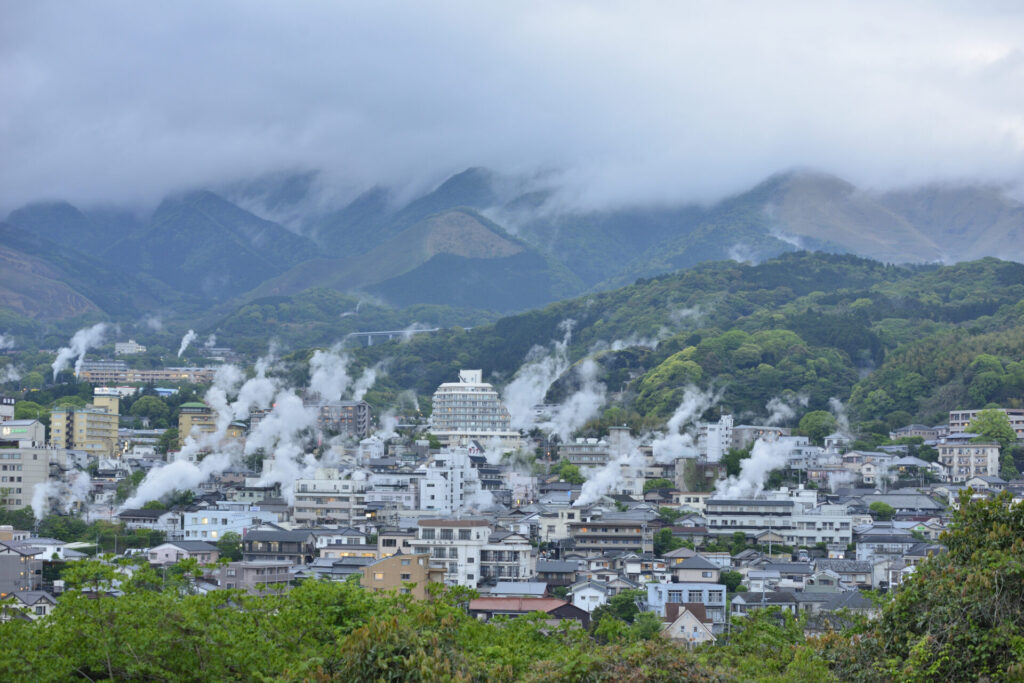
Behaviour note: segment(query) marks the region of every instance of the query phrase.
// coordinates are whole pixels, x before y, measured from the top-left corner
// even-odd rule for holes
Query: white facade
[[[321,521],[351,525],[365,522],[365,495],[368,485],[366,474],[360,471],[346,472],[333,468],[317,469],[312,479],[296,479],[293,485],[294,497],[294,520],[298,523],[314,523]]]
[[[138,344],[132,338],[127,342],[117,342],[114,349],[115,355],[131,355],[145,353],[147,349],[146,346]]]
[[[700,426],[699,447],[701,454],[705,455],[708,462],[720,462],[731,446],[733,434],[733,415],[722,415],[718,423],[705,423]]]
[[[419,502],[422,510],[448,515],[465,508],[474,501],[474,496],[481,490],[478,471],[471,465],[468,449],[462,448],[444,449],[423,467],[425,475],[419,482]]]
[[[277,514],[267,511],[259,510],[257,505],[251,508],[246,504],[240,504],[224,501],[215,508],[209,508],[201,510],[182,513],[182,539],[206,541],[213,543],[222,538],[225,533],[232,532],[243,536],[249,530],[266,522],[275,523],[279,521]]]
[[[420,520],[414,545],[415,552],[419,554],[426,553],[431,556],[431,565],[444,569],[444,581],[446,585],[457,585],[476,588],[481,577],[481,551],[487,543],[491,532],[489,525],[481,520]]]
[[[944,467],[950,482],[959,483],[978,476],[998,476],[1000,469],[1000,448],[998,444],[992,443],[974,443],[968,438],[958,439],[947,437],[942,439],[937,447],[939,454],[939,462]]]
[[[482,382],[482,370],[460,370],[458,382],[440,384],[434,395],[430,421],[431,433],[445,444],[460,444],[474,439],[486,443],[495,438],[501,441],[503,448],[514,448],[519,446],[519,433],[511,429],[509,412],[501,402],[497,392],[491,384]]]

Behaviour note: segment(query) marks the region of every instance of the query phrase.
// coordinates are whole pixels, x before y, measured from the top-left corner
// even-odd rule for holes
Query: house
[[[538,559],[536,563],[536,580],[545,582],[549,588],[560,586],[570,586],[576,582],[578,566],[578,563],[574,561],[552,560],[544,560]]]
[[[247,561],[287,561],[292,564],[310,564],[316,555],[315,537],[311,531],[291,531],[272,529],[256,529],[246,533],[242,540],[243,550],[243,559]]]
[[[291,571],[295,580],[301,580],[309,578],[336,581],[344,581],[354,575],[361,575],[366,567],[374,563],[376,559],[372,557],[364,557],[349,556],[338,558],[329,558],[319,557],[314,559],[311,564],[300,566],[293,566]]]
[[[167,538],[175,538],[181,534],[183,527],[182,512],[178,510],[154,509],[128,509],[118,513],[118,520],[124,525],[127,530],[134,530],[145,529],[165,532]]]
[[[545,597],[547,590],[547,585],[543,582],[532,582],[528,581],[518,582],[512,582],[500,581],[489,591],[488,596],[493,597],[517,597],[540,598]]]
[[[254,594],[261,594],[286,591],[290,589],[292,577],[290,571],[293,562],[286,560],[247,560],[236,562],[232,562],[213,571],[212,575],[220,589],[242,589]]]
[[[501,615],[513,617],[538,612],[546,614],[549,619],[560,621],[569,619],[578,621],[584,628],[588,627],[590,622],[590,614],[566,601],[555,598],[482,597],[469,601],[469,614],[481,620],[488,621],[495,616]]]
[[[738,593],[733,597],[731,605],[731,616],[736,617],[748,615],[751,610],[773,606],[778,607],[783,611],[787,611],[795,616],[798,612],[798,603],[793,593],[778,591],[750,592]]]
[[[717,583],[722,569],[719,566],[708,561],[699,555],[695,555],[677,564],[673,564],[671,570],[674,581],[680,583],[700,582]]]
[[[48,592],[40,590],[25,590],[13,592],[6,597],[13,600],[13,604],[0,606],[0,623],[16,618],[20,618],[33,621],[49,615],[55,609],[57,602],[56,598]]]
[[[599,607],[607,603],[611,593],[608,585],[600,581],[586,580],[571,586],[568,594],[572,601],[573,605],[589,613],[591,613]]]
[[[195,559],[202,564],[215,563],[219,558],[219,549],[215,545],[202,541],[171,541],[150,549],[147,555],[150,564],[161,565],[173,564],[184,559]]]
[[[698,603],[704,605],[708,619],[713,623],[713,633],[718,634],[724,632],[726,623],[726,587],[719,584],[698,582],[692,583],[661,583],[647,583],[647,609],[664,618],[666,614],[666,605],[670,603]]]
[[[399,552],[374,562],[363,568],[360,582],[363,587],[375,591],[393,590],[403,594],[408,594],[420,600],[427,599],[427,584],[432,583],[443,583],[445,573],[442,569],[431,566],[429,554],[406,554]]]
[[[666,608],[666,614],[664,618],[663,635],[675,642],[691,648],[702,643],[713,642],[717,639],[713,632],[713,623],[708,619],[704,605],[699,603],[667,603]]]
[[[17,591],[30,590],[37,590],[41,587],[42,571],[42,551],[37,548],[27,545],[22,542],[6,541],[0,541],[0,597]]]
[[[815,568],[820,571],[827,570],[834,572],[838,575],[841,583],[846,586],[853,586],[868,589],[872,586],[872,567],[870,562],[842,559],[832,559],[820,558],[815,561]]]

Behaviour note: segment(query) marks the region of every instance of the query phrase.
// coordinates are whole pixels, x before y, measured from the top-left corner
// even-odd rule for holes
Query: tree
[[[664,555],[664,553],[683,547],[683,541],[673,536],[671,529],[666,527],[659,530],[655,533],[653,538],[654,554],[659,557]]]
[[[159,438],[157,444],[157,450],[162,453],[166,453],[173,447],[177,446],[179,435],[178,429],[173,427],[166,430]]]
[[[837,427],[837,423],[836,419],[830,412],[819,410],[807,413],[802,417],[799,423],[798,430],[801,434],[806,436],[815,444],[820,445],[824,443],[824,438],[835,431]]]
[[[132,405],[129,411],[130,415],[156,420],[165,419],[169,416],[170,411],[165,402],[158,397],[146,395],[140,398]]]
[[[742,583],[743,575],[738,572],[730,570],[721,571],[718,583],[726,586],[727,592],[731,593],[736,591],[738,586]]]
[[[750,457],[751,453],[750,448],[740,449],[730,448],[720,461],[725,465],[727,475],[732,476],[738,476],[740,472],[742,461]]]
[[[567,460],[563,459],[552,468],[552,473],[558,475],[560,479],[571,484],[581,484],[586,481],[585,477],[582,475],[578,466],[572,464]]]
[[[15,404],[14,411],[14,418],[19,420],[26,419],[30,420],[35,419],[41,419],[49,415],[48,409],[32,401],[19,401]]]
[[[895,511],[893,507],[886,503],[881,501],[875,501],[869,505],[869,510],[873,517],[881,521],[886,521],[891,520],[894,515]]]
[[[1016,434],[1010,423],[1007,415],[1004,411],[997,409],[982,409],[969,424],[967,428],[969,432],[974,433],[978,435],[975,440],[980,441],[993,441],[998,443],[1003,451],[1009,449],[1017,440]]]
[[[220,557],[232,561],[240,561],[242,558],[242,539],[240,535],[234,532],[226,532],[216,543]]]
[[[646,493],[653,490],[662,489],[669,489],[674,488],[674,484],[671,480],[663,478],[657,478],[645,481],[643,488],[643,492]]]

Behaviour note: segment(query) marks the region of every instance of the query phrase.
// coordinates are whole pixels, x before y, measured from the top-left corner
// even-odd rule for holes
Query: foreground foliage
[[[842,614],[835,620],[847,629],[805,638],[804,621],[769,608],[735,621],[717,644],[688,651],[661,638],[652,615],[640,612],[630,594],[600,610],[590,633],[569,622],[551,626],[541,614],[483,624],[462,609],[471,592],[464,589],[435,590],[433,600],[418,602],[407,596],[366,592],[354,583],[305,582],[287,594],[255,597],[233,590],[194,595],[187,578],[199,572],[194,562],[162,577],[151,569],[135,567],[129,580],[99,561],[74,563],[63,574],[70,587],[53,616],[38,622],[15,620],[0,626],[0,680],[169,680],[180,681],[265,680],[596,681],[902,681],[1021,680],[1024,676],[1024,508],[1005,494],[992,501],[961,500],[962,507],[944,540],[949,551],[924,561],[888,599],[882,599],[877,620]],[[112,597],[105,592],[119,575],[122,597]]]

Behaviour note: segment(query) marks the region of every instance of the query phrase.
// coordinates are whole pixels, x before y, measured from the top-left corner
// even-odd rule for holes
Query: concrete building
[[[220,501],[215,506],[182,513],[182,539],[189,541],[204,541],[215,542],[230,532],[243,536],[250,530],[266,523],[275,523],[279,521],[277,513],[261,509],[259,505],[253,505],[241,502]]]
[[[998,476],[1000,469],[1000,445],[992,442],[973,442],[974,434],[956,433],[940,439],[937,445],[939,456],[939,462],[945,469],[949,482],[960,483],[977,476]]]
[[[617,550],[653,552],[653,534],[646,521],[639,519],[621,519],[608,518],[568,524],[569,536],[574,542],[576,551],[604,553]]]
[[[748,425],[737,425],[732,428],[732,433],[730,447],[737,449],[744,449],[753,444],[757,439],[762,438],[770,441],[782,437],[791,435],[791,429],[783,427]]]
[[[950,411],[949,416],[949,433],[950,435],[960,432],[967,432],[969,424],[976,418],[981,409],[974,409],[972,410],[958,410]],[[1018,440],[1024,440],[1024,408],[999,408],[998,410],[1006,414],[1011,426],[1017,435]]]
[[[481,502],[480,495],[482,488],[478,470],[472,466],[471,456],[466,448],[446,448],[436,455],[423,467],[424,477],[418,481],[420,509],[443,515],[449,515],[466,508],[471,504]]]
[[[241,589],[259,595],[290,590],[292,562],[286,561],[264,560],[247,560],[230,563],[213,571],[212,575],[218,586],[224,589]]]
[[[0,423],[0,447],[39,448],[46,446],[46,427],[40,421],[32,419],[18,420],[13,419]]]
[[[423,600],[427,598],[427,584],[432,583],[444,583],[444,570],[431,564],[430,555],[425,554],[395,554],[376,561],[362,570],[361,586],[374,591],[385,591],[392,590],[401,594],[409,594],[418,599]]]
[[[482,370],[460,370],[458,382],[442,383],[434,393],[430,421],[431,432],[442,444],[459,445],[475,439],[486,445],[491,439],[498,439],[504,448],[516,448],[519,444],[519,433],[510,428],[510,414],[500,400],[497,392],[491,384],[482,382]]]
[[[120,355],[132,355],[145,353],[147,349],[146,346],[136,343],[134,339],[129,339],[128,342],[119,342],[115,343],[114,350],[115,356]]]
[[[101,395],[94,397],[94,402],[84,407],[66,406],[52,409],[50,420],[50,442],[55,448],[80,450],[98,458],[112,458],[118,453],[119,400],[117,396]]]
[[[36,590],[40,588],[42,576],[42,550],[21,542],[11,541],[0,541],[0,600],[15,591]]]
[[[701,423],[699,430],[698,446],[701,454],[705,456],[707,461],[713,463],[719,462],[732,445],[733,433],[733,415],[723,415],[717,423]]]
[[[608,444],[604,439],[590,438],[577,438],[573,441],[559,445],[557,450],[559,459],[563,459],[574,465],[581,467],[592,467],[596,468],[603,467],[610,459]]]
[[[647,608],[664,619],[668,614],[667,609],[668,604],[681,604],[686,603],[703,605],[708,620],[712,625],[712,630],[715,635],[724,632],[727,620],[726,611],[726,589],[722,584],[700,582],[694,583],[677,583],[655,582],[647,584]]]
[[[488,541],[491,533],[488,521],[476,519],[420,519],[414,544],[415,554],[428,554],[434,566],[443,570],[445,585],[458,585],[476,588],[481,580],[481,551]]]
[[[787,544],[813,546],[819,542],[844,547],[852,542],[854,519],[846,505],[818,505],[816,491],[799,489],[795,490],[783,489],[764,493],[762,498],[732,500],[711,498],[706,501],[706,516],[709,533],[716,536],[730,536],[738,531],[752,539],[765,530],[781,535]]]
[[[16,399],[9,397],[0,397],[0,423],[12,420],[14,420]]]
[[[42,447],[33,448],[0,448],[0,507],[7,509],[18,509],[30,505],[35,487],[46,483],[49,479],[51,461],[55,460],[57,453],[54,449]]]
[[[314,408],[317,413],[317,427],[323,433],[329,435],[345,435],[360,439],[363,439],[370,435],[372,426],[370,405],[364,401],[332,401],[321,400],[317,401],[304,401],[304,405]]]
[[[242,543],[244,561],[285,561],[292,565],[309,564],[317,554],[314,534],[307,530],[288,531],[277,529],[256,529],[244,534]]]
[[[179,407],[178,433],[178,444],[179,448],[184,445],[186,438],[190,436],[197,440],[201,439],[204,435],[216,433],[217,427],[217,414],[213,409],[201,402],[186,402]],[[244,424],[233,422],[228,427],[225,434],[225,440],[240,440],[244,438],[246,429]]]
[[[315,471],[313,479],[297,479],[294,484],[294,519],[297,523],[308,524],[333,523],[349,525],[365,523],[367,481],[364,473],[345,472],[332,468],[323,468]],[[357,480],[356,476],[364,477]]]
[[[79,376],[80,380],[96,384],[144,384],[164,382],[171,383],[183,383],[206,384],[213,382],[217,367],[171,367],[159,369],[143,369],[129,368],[124,361],[110,360],[84,361]]]

